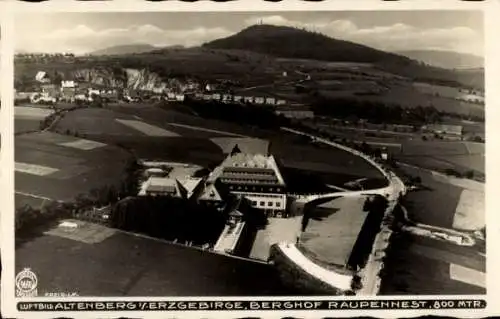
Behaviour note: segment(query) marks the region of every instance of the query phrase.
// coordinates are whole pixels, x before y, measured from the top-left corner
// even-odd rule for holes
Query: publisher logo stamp
[[[37,286],[38,282],[37,277],[34,272],[32,272],[29,268],[25,268],[20,272],[16,275],[15,281],[16,287],[16,297],[33,297],[37,296]]]

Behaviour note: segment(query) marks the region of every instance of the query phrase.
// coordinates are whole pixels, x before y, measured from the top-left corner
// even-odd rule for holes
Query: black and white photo
[[[437,10],[375,11],[102,12],[18,12],[13,16],[14,50],[14,201],[15,237],[13,295],[17,300],[156,297],[251,298],[335,297],[344,300],[415,297],[413,306],[427,308],[418,298],[487,298],[486,246],[485,17],[482,10]],[[485,307],[481,301],[462,302],[449,308]],[[272,309],[264,305],[244,309]]]

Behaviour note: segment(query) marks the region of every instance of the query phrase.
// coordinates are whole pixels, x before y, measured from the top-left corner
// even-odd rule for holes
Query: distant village
[[[57,103],[73,103],[81,105],[91,105],[95,102],[104,103],[151,103],[163,101],[168,102],[183,102],[186,97],[201,101],[217,101],[223,103],[238,103],[272,107],[276,115],[281,115],[287,118],[301,120],[314,118],[314,112],[305,105],[296,104],[267,94],[268,95],[233,94],[225,83],[200,83],[190,79],[182,81],[174,79],[148,89],[133,89],[110,87],[99,85],[85,81],[54,79],[44,71],[38,71],[33,80],[33,92],[15,92],[16,105],[28,103],[32,104],[53,106]],[[462,125],[428,124],[420,128],[422,132],[432,134],[446,139],[459,140],[463,138],[463,129]],[[406,132],[411,132],[415,129],[410,125],[399,127],[393,131]]]
[[[97,100],[107,103],[121,103],[155,102],[163,101],[172,102],[183,102],[187,96],[192,99],[208,101],[218,101],[224,103],[242,103],[273,107],[276,114],[291,118],[299,119],[314,118],[314,113],[305,106],[296,104],[271,96],[249,95],[228,93],[227,85],[221,85],[217,83],[198,83],[193,80],[187,80],[182,83],[169,84],[165,83],[149,89],[134,89],[107,87],[84,81],[70,80],[54,80],[44,71],[38,71],[34,79],[31,92],[22,92],[15,90],[16,104],[25,103],[45,105],[54,105],[60,102],[66,103],[89,104]]]

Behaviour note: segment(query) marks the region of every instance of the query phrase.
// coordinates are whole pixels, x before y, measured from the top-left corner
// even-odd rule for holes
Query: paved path
[[[333,271],[328,270],[316,264],[303,255],[298,249],[295,244],[289,243],[280,243],[278,245],[282,252],[296,264],[302,269],[315,278],[320,280],[326,283],[331,286],[339,289],[343,291],[347,291],[351,289],[352,276],[340,274]]]

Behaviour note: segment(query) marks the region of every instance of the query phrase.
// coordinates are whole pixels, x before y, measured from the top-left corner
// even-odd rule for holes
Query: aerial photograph
[[[28,12],[15,14],[14,96],[15,196],[15,268],[17,297],[116,296],[280,296],[335,295],[348,296],[457,295],[486,294],[484,30],[482,11],[426,11],[178,12]]]

